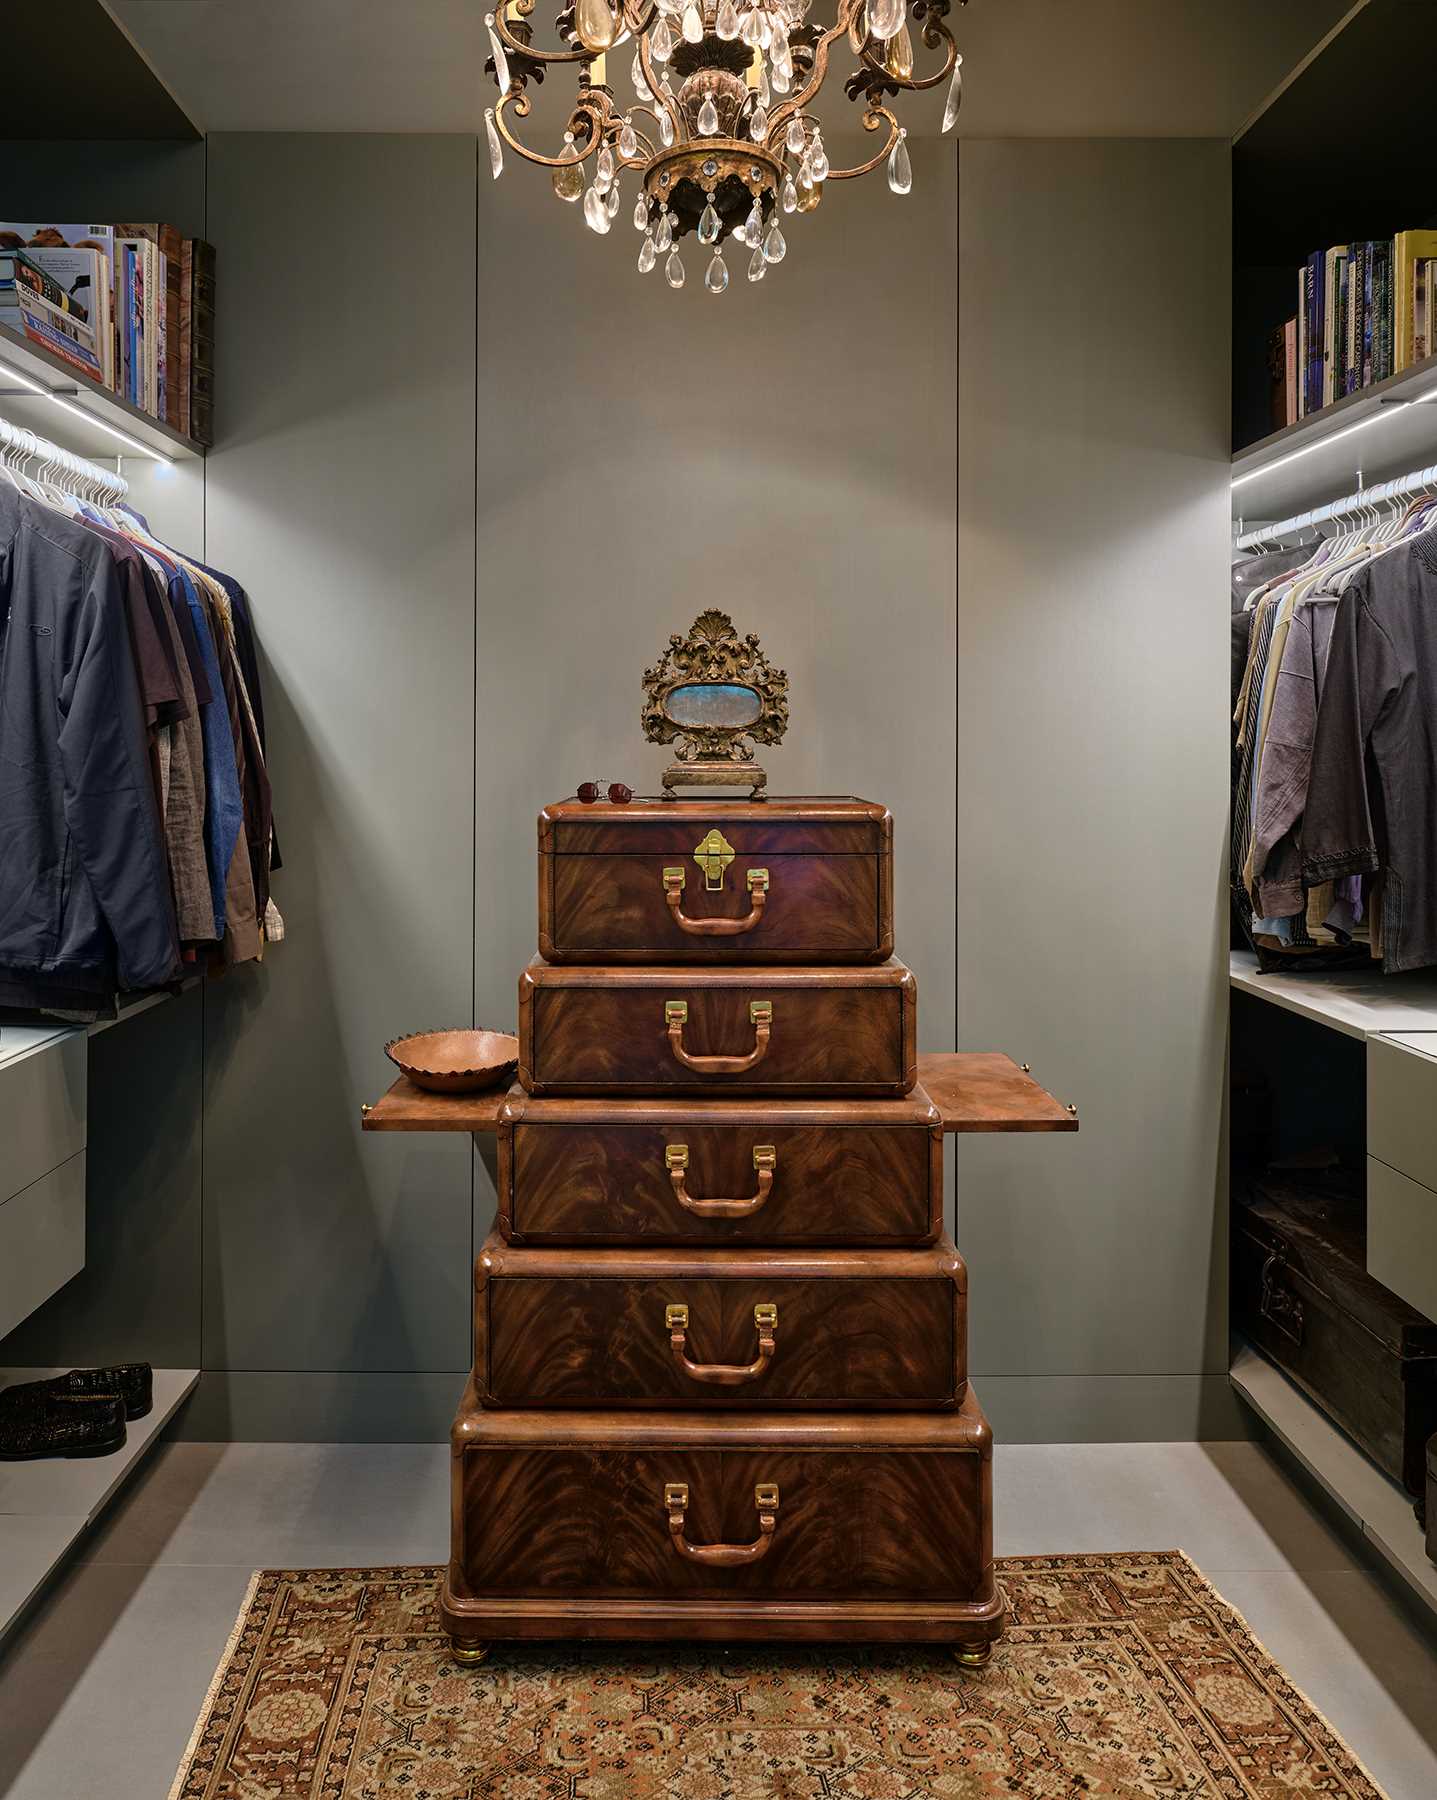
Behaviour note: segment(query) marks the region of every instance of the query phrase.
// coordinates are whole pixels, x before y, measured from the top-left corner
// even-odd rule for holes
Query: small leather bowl
[[[517,1067],[519,1048],[516,1036],[490,1030],[455,1028],[408,1035],[391,1040],[383,1047],[392,1062],[417,1086],[432,1092],[461,1093],[486,1089],[512,1077]]]

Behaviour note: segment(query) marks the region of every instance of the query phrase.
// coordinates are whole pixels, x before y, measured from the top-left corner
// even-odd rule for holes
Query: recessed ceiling
[[[4,8],[3,45],[6,98],[0,117],[0,138],[7,140],[98,139],[164,140],[195,139],[200,134],[100,0],[47,0],[43,7],[18,3]]]
[[[1231,136],[1347,10],[1353,0],[974,0],[949,16],[965,60],[965,100],[959,128],[969,136]],[[482,0],[105,0],[188,113],[207,131],[470,132],[476,130],[482,107]],[[910,96],[914,128],[936,130],[942,95]],[[559,10],[559,0],[540,0],[536,20]]]

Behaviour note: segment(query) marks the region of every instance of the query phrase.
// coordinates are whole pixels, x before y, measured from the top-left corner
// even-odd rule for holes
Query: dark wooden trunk
[[[741,1250],[520,1248],[495,1235],[485,1245],[476,1267],[475,1378],[481,1404],[489,1406],[808,1408],[945,1409],[962,1403],[966,1374],[966,1271],[949,1239],[927,1250]]]
[[[789,1421],[769,1414],[653,1413],[500,1413],[477,1410],[471,1390],[453,1432],[455,1543],[441,1602],[445,1628],[461,1641],[554,1636],[643,1636],[747,1639],[910,1638],[979,1642],[1000,1634],[1003,1605],[993,1579],[990,1527],[991,1434],[971,1392],[958,1412],[941,1415],[807,1415]],[[702,1550],[723,1546],[734,1560],[694,1556],[675,1540],[675,1489],[684,1490],[679,1537]]]
[[[892,952],[892,820],[886,809],[857,799],[777,799],[762,801],[637,800],[626,805],[565,801],[545,809],[539,819],[539,950],[550,963],[855,963],[884,961]],[[695,852],[715,829],[731,849],[733,858],[717,871],[696,861]]]
[[[1305,1201],[1300,1191],[1271,1181],[1235,1193],[1232,1299],[1233,1325],[1282,1370],[1419,1503],[1425,1497],[1424,1447],[1437,1426],[1437,1327],[1366,1273],[1356,1225],[1343,1223],[1341,1207],[1322,1200]]]
[[[942,1117],[920,1086],[902,1100],[781,1101],[536,1099],[514,1090],[498,1123],[498,1226],[513,1243],[756,1245],[810,1244],[897,1245],[935,1243],[942,1226]]]
[[[916,983],[911,971],[895,960],[869,968],[638,968],[554,967],[535,959],[521,977],[519,993],[520,1081],[529,1093],[600,1095],[726,1094],[740,1096],[902,1096],[916,1083]]]

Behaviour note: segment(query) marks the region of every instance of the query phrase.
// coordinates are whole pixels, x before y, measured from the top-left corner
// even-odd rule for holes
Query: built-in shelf
[[[62,360],[8,326],[0,325],[0,416],[91,460],[144,453],[171,462],[205,456],[205,446],[75,372]]]
[[[1232,460],[1232,516],[1250,528],[1259,523],[1283,518],[1355,492],[1359,473],[1367,486],[1437,463],[1437,358],[1436,354],[1388,379],[1344,398],[1238,452]]]
[[[4,1634],[50,1574],[120,1489],[199,1381],[198,1370],[155,1369],[153,1409],[146,1417],[128,1422],[125,1446],[107,1456],[0,1463],[0,1637]],[[0,1386],[40,1379],[63,1371],[46,1369],[0,1368]]]
[[[1373,1465],[1282,1373],[1249,1348],[1240,1348],[1229,1372],[1233,1388],[1246,1401],[1304,1469],[1353,1522],[1378,1555],[1418,1603],[1437,1615],[1437,1567],[1426,1557],[1424,1535],[1416,1520],[1411,1497]]]
[[[187,976],[172,987],[124,996],[119,1000],[115,1017],[96,1021],[88,1025],[69,1025],[58,1019],[47,1019],[42,1014],[0,1010],[0,1067],[46,1050],[60,1039],[81,1034],[93,1036],[168,1002],[199,984],[200,976]]]
[[[1375,971],[1260,974],[1255,953],[1234,949],[1229,962],[1231,987],[1358,1039],[1395,1032],[1437,1031],[1437,973],[1427,971],[1390,975]]]

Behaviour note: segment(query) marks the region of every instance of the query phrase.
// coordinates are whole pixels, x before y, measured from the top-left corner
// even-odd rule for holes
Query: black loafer
[[[13,1406],[0,1414],[0,1461],[15,1461],[54,1457],[100,1456],[121,1448],[127,1438],[123,1403],[118,1398],[110,1397],[80,1403],[64,1402],[45,1408],[29,1405]]]
[[[72,1370],[63,1375],[42,1381],[15,1385],[0,1392],[0,1417],[16,1407],[28,1409],[47,1405],[53,1400],[86,1401],[108,1397],[121,1399],[127,1418],[136,1419],[148,1413],[153,1405],[153,1372],[149,1363],[132,1363],[101,1368]]]

